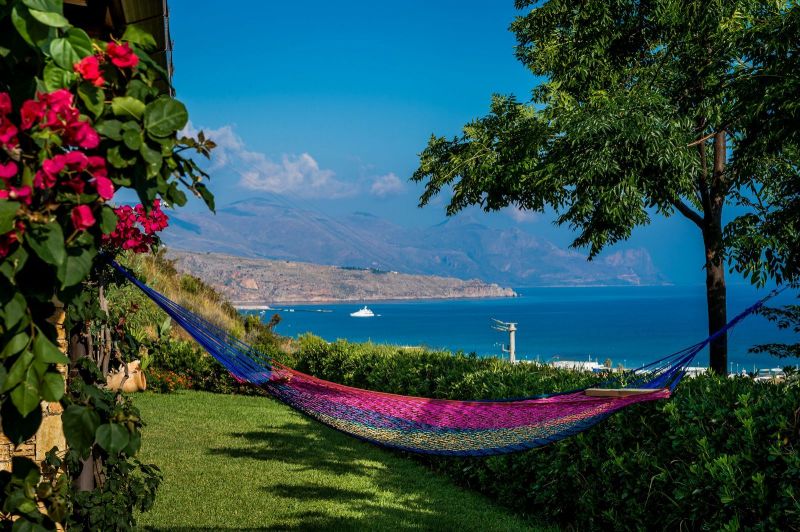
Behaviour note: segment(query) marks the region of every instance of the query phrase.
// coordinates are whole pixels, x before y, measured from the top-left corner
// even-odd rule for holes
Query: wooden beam
[[[624,397],[634,395],[641,395],[661,391],[661,389],[643,388],[629,388],[613,389],[593,388],[585,389],[585,395],[595,397]]]

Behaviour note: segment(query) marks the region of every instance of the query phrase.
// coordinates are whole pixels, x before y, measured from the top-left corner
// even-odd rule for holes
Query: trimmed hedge
[[[800,529],[800,387],[796,378],[780,384],[754,382],[748,378],[723,378],[707,375],[682,381],[673,399],[630,407],[582,434],[542,448],[513,455],[469,459],[423,458],[432,467],[522,513],[582,529]],[[503,361],[472,356],[339,341],[330,344],[310,335],[300,338],[297,369],[338,383],[394,393],[456,399],[514,397],[565,390],[591,384],[598,378],[591,375],[526,364],[511,365]]]

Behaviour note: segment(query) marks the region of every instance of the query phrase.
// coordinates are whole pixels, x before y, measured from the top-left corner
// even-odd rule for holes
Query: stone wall
[[[64,453],[66,447],[66,443],[63,433],[61,418],[62,408],[59,403],[50,403],[42,401],[41,405],[43,418],[41,426],[35,435],[15,449],[12,442],[0,431],[0,470],[10,471],[11,467],[11,461],[14,456],[23,456],[31,459],[38,463],[45,459],[45,454],[56,445]],[[65,317],[63,307],[58,307],[52,319],[56,327],[58,335],[58,346],[65,355],[67,351],[67,341],[63,325]],[[66,366],[59,366],[59,370],[66,379]]]

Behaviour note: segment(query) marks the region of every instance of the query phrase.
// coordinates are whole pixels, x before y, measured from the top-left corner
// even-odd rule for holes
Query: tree
[[[578,2],[517,0],[517,8],[535,7],[510,25],[518,40],[517,58],[544,81],[534,89],[531,105],[518,102],[514,97],[494,96],[489,115],[465,125],[462,136],[451,139],[432,136],[411,179],[425,184],[420,207],[447,187],[452,187],[448,216],[472,204],[491,211],[510,205],[541,212],[552,207],[557,222],[578,231],[573,247],[588,246],[590,260],[607,246],[629,237],[634,227],[648,224],[653,213],[669,217],[678,212],[697,226],[703,242],[709,333],[719,330],[727,322],[725,271],[730,252],[756,255],[760,260],[738,263],[740,271],[754,273],[756,281],[775,274],[765,265],[771,260],[787,261],[783,277],[795,275],[797,266],[785,252],[786,234],[775,234],[773,239],[754,239],[758,224],[766,222],[765,214],[785,216],[784,205],[759,205],[753,190],[776,193],[797,177],[795,150],[779,149],[782,163],[777,162],[776,153],[759,150],[757,113],[774,114],[796,98],[785,83],[776,83],[769,109],[760,109],[753,83],[769,67],[781,78],[791,75],[774,60],[782,45],[767,28],[778,26],[788,16],[797,17],[797,3],[658,0],[654,1],[622,0]],[[723,375],[727,366],[727,338],[723,334],[710,344],[710,366]],[[737,205],[737,218],[726,225],[723,211],[727,205]],[[742,216],[754,216],[744,224]]]

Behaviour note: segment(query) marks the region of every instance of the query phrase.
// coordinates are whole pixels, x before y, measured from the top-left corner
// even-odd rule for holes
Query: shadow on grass
[[[376,458],[374,449],[370,449],[331,429],[309,422],[305,423],[287,423],[279,427],[270,427],[258,432],[231,433],[232,437],[245,439],[249,445],[239,448],[210,449],[210,453],[238,458],[245,458],[261,460],[274,460],[293,465],[297,471],[322,471],[337,475],[350,474],[365,474],[372,470],[382,469],[363,462],[364,450],[368,450],[371,458]]]
[[[390,530],[421,529],[499,530],[524,528],[516,519],[509,520],[500,512],[488,516],[481,512],[489,508],[477,495],[464,492],[428,475],[434,475],[413,463],[362,442],[357,441],[327,427],[311,422],[291,422],[278,427],[271,426],[259,431],[231,434],[244,441],[241,447],[210,449],[211,454],[240,458],[279,462],[298,472],[311,471],[328,473],[324,475],[298,475],[298,483],[266,483],[262,488],[266,493],[285,502],[287,508],[298,508],[284,519],[270,524],[269,530],[301,529],[306,530]],[[189,530],[181,528],[163,530]]]

